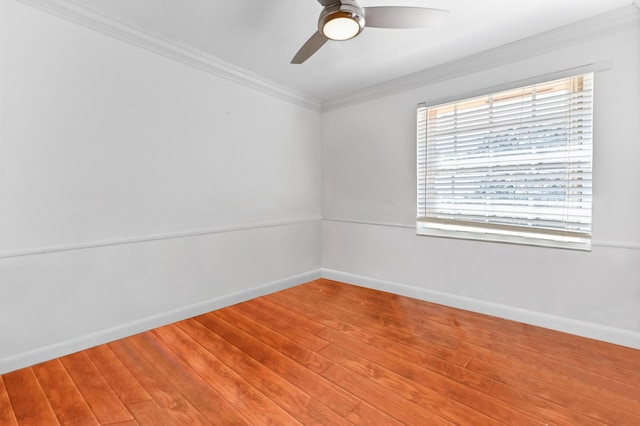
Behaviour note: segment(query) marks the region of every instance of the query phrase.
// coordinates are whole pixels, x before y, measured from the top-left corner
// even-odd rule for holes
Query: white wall
[[[78,348],[203,309],[309,279],[309,272],[320,268],[320,113],[210,74],[16,2],[1,1],[0,70],[2,74],[0,150],[0,372]]]
[[[640,12],[630,5],[626,12],[636,17],[622,26],[611,25],[603,33],[583,39],[558,39],[555,46],[546,36],[538,39],[552,48],[543,50],[530,43],[521,45],[534,52],[528,55],[512,48],[517,60],[507,60],[461,76],[331,110],[323,115],[323,271],[331,277],[458,305],[640,347],[640,198],[636,187],[640,179],[640,119]],[[433,101],[584,65],[611,61],[610,69],[596,73],[595,81],[593,251],[586,253],[563,250],[415,236],[415,108],[417,103]]]
[[[588,333],[611,340],[608,327],[637,334],[640,329],[640,200],[625,197],[630,188],[618,184],[639,181],[640,89],[639,35],[637,26],[503,65],[322,114],[166,58],[11,0],[0,0],[0,341],[0,373],[301,282],[322,275],[476,309],[542,323],[541,317],[550,313],[549,326],[557,326],[557,319],[586,321]],[[415,209],[415,104],[597,61],[613,61],[612,68],[596,77],[596,122],[594,250],[590,253],[418,237],[412,231]]]

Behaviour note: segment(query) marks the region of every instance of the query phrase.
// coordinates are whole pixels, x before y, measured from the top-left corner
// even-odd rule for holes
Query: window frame
[[[422,136],[418,133],[417,149],[418,181],[416,192],[417,196],[417,208],[416,233],[420,235],[488,241],[591,251],[591,228],[587,233],[581,234],[573,232],[567,232],[524,226],[520,231],[513,231],[516,226],[485,223],[464,223],[453,221],[441,220],[420,216],[421,197],[426,197],[426,190],[421,191],[421,184],[420,167],[421,155],[427,155],[419,151],[426,149],[426,134]],[[475,97],[497,95],[507,91],[520,90],[529,86],[545,84],[555,80],[587,74],[591,74],[591,84],[595,79],[595,72],[611,68],[609,64],[593,64],[585,66],[537,77],[457,96],[448,99],[417,105],[425,110],[423,120],[427,120],[426,109],[450,103],[472,101]],[[593,175],[593,133],[591,133],[590,143],[590,152],[589,173]],[[589,222],[589,227],[592,227],[593,213],[593,196],[591,195],[588,208]],[[591,93],[591,117],[594,109],[593,99],[595,94]],[[426,130],[426,126],[420,130],[420,117],[418,117],[418,132]],[[591,118],[591,131],[593,128],[593,118]]]

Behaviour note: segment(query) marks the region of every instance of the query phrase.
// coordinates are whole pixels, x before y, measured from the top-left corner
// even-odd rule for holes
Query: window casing
[[[417,114],[417,234],[550,246],[586,250],[591,248],[593,73],[571,77],[434,106],[418,105]]]

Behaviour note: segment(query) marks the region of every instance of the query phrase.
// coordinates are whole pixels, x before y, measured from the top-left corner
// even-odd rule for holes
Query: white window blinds
[[[451,103],[428,107],[419,104],[417,114],[417,231],[422,234],[556,246],[589,250],[591,237],[592,175],[592,109],[593,77],[591,73]]]

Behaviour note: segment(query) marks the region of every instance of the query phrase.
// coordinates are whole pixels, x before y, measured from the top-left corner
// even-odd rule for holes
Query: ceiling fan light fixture
[[[319,31],[327,38],[333,40],[341,41],[350,39],[358,35],[363,29],[365,25],[364,14],[362,10],[356,3],[344,0],[341,4],[334,6],[330,6],[324,9],[320,16],[318,24]]]
[[[361,29],[359,23],[349,14],[337,12],[329,16],[322,28],[322,32],[328,39],[341,41],[351,39],[360,33]]]

